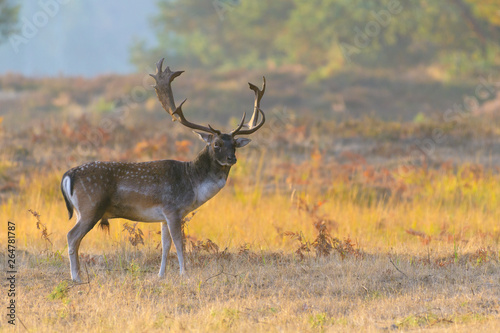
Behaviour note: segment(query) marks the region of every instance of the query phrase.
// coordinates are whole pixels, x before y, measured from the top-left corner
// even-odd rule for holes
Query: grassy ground
[[[258,190],[238,191],[236,184],[231,185],[201,209],[186,225],[189,276],[180,278],[175,254],[171,255],[166,279],[157,279],[160,260],[158,224],[137,224],[132,232],[121,227],[125,221],[113,220],[110,235],[93,229],[82,243],[81,256],[85,266],[85,284],[77,285],[70,282],[65,237],[74,221],[67,221],[65,208],[58,192],[58,171],[26,180],[17,195],[0,206],[1,215],[15,221],[18,246],[17,313],[25,327],[32,332],[71,331],[185,331],[374,331],[398,329],[405,330],[493,331],[500,327],[500,280],[498,215],[495,208],[500,189],[499,175],[482,173],[473,177],[464,169],[460,172],[439,170],[427,174],[419,170],[403,181],[408,188],[401,194],[375,201],[372,187],[352,186],[342,189],[332,187],[328,193],[262,193]],[[135,238],[140,227],[144,244],[133,246],[129,237]],[[27,211],[28,207],[36,208],[41,215],[37,218]],[[0,237],[6,240],[5,227]],[[4,267],[7,258],[1,256]]]
[[[111,331],[131,332],[172,331],[240,331],[244,332],[305,331],[367,331],[424,329],[450,331],[496,331],[500,325],[499,318],[498,262],[490,260],[480,264],[462,258],[444,267],[426,262],[427,256],[415,257],[406,255],[366,254],[361,260],[350,256],[343,260],[337,255],[318,259],[310,258],[300,261],[291,254],[257,252],[223,255],[190,255],[189,276],[185,278],[178,277],[176,265],[171,265],[165,279],[158,279],[156,274],[159,264],[159,251],[144,250],[140,251],[121,249],[103,259],[99,257],[87,259],[87,266],[89,283],[76,286],[66,280],[68,276],[67,259],[44,254],[23,252],[19,257],[23,263],[18,276],[19,304],[18,315],[28,330],[33,332],[74,331],[104,332]]]

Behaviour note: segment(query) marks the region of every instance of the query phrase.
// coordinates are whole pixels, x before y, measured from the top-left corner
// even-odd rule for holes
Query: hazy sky
[[[151,17],[155,12],[155,0],[136,1],[132,0],[108,0],[104,1],[92,0],[81,1],[75,0],[41,0],[22,2],[22,9],[20,15],[20,32],[0,45],[0,74],[8,72],[16,72],[31,76],[79,75],[90,76],[109,72],[122,73],[132,72],[134,68],[129,64],[129,49],[134,38],[145,39],[154,44],[154,35],[149,23]]]

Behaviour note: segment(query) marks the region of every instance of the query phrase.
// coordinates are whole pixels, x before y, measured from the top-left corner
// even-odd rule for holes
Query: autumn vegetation
[[[69,221],[59,187],[61,176],[67,168],[91,160],[142,161],[167,158],[190,160],[201,148],[201,141],[169,119],[151,94],[133,104],[123,102],[138,76],[88,79],[31,79],[9,76],[1,78],[19,94],[33,98],[11,99],[8,105],[20,112],[5,114],[1,125],[0,185],[2,218],[16,223],[19,270],[19,318],[29,331],[157,331],[170,330],[261,331],[335,331],[396,329],[493,330],[499,326],[499,214],[500,182],[495,139],[498,129],[494,115],[470,113],[465,121],[449,123],[427,116],[404,122],[385,121],[376,116],[328,118],[321,122],[305,113],[278,107],[279,101],[269,89],[268,124],[247,148],[241,150],[225,189],[184,222],[185,246],[188,252],[188,278],[179,278],[175,253],[171,254],[166,278],[159,281],[160,245],[159,225],[112,220],[110,234],[93,229],[81,244],[84,284],[78,286],[69,281],[66,235],[75,220]],[[422,144],[439,127],[447,137],[432,152],[424,155]],[[193,118],[206,119],[211,116],[197,112],[199,95],[191,102]],[[228,127],[237,121],[231,117],[217,118],[213,121]],[[246,89],[230,86],[243,96]]]

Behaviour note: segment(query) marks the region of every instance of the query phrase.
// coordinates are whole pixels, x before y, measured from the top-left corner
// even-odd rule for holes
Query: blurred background
[[[19,75],[29,78],[85,78],[97,85],[105,82],[91,79],[114,74],[151,73],[157,60],[166,56],[166,63],[174,68],[188,70],[182,80],[204,79],[208,85],[195,90],[183,89],[183,93],[192,100],[202,95],[204,102],[191,105],[193,113],[208,112],[209,118],[223,122],[227,111],[238,107],[245,80],[254,80],[265,74],[271,87],[266,104],[303,115],[314,113],[314,117],[327,117],[375,115],[385,120],[413,121],[433,116],[456,103],[461,103],[464,95],[475,95],[475,86],[486,80],[498,89],[500,25],[500,4],[498,0],[393,1],[389,0],[360,1],[356,0],[282,1],[263,3],[236,0],[178,1],[99,1],[46,0],[27,2],[1,0],[0,32],[0,73],[4,78]],[[2,101],[17,89],[5,82],[2,86]],[[150,97],[149,81],[139,79],[136,84],[144,87]],[[104,103],[120,103],[115,96],[102,96]],[[480,105],[495,97],[491,92],[478,101]],[[128,94],[127,87],[115,87],[116,94]],[[4,116],[11,109],[4,106],[1,112]],[[135,97],[139,103],[147,96]],[[214,98],[204,98],[209,91]],[[100,98],[94,92],[89,98]],[[216,85],[223,80],[224,87]]]
[[[106,73],[131,73],[142,70],[165,55],[173,66],[208,68],[215,70],[226,70],[244,68],[274,69],[286,66],[297,66],[307,71],[309,80],[321,80],[339,73],[362,69],[372,71],[432,78],[445,81],[482,73],[497,68],[500,25],[500,8],[497,0],[402,1],[398,0],[353,1],[341,0],[319,1],[275,1],[271,4],[252,3],[248,1],[233,0],[195,1],[105,1],[44,0],[24,3],[11,0],[1,0],[1,28],[3,40],[0,73],[15,72],[30,76],[94,76]]]
[[[474,181],[497,172],[500,165],[499,119],[500,103],[500,0],[368,0],[267,1],[231,0],[106,1],[42,0],[34,2],[0,0],[0,199],[7,200],[29,188],[34,170],[50,182],[56,202],[61,201],[57,188],[61,173],[68,168],[92,160],[140,161],[169,158],[191,160],[203,145],[191,132],[171,120],[156,98],[149,73],[155,73],[155,63],[164,56],[170,68],[187,71],[172,84],[177,101],[188,98],[183,110],[190,120],[229,131],[245,112],[253,110],[253,95],[246,82],[260,83],[265,74],[268,86],[261,104],[268,118],[265,127],[252,136],[253,143],[241,151],[238,166],[233,170],[228,192],[257,204],[265,193],[293,193],[366,203],[389,198],[406,201],[436,185],[430,171],[448,177],[476,177]],[[448,183],[442,197],[461,205],[458,195],[486,198],[496,189],[463,190],[466,180]],[[415,173],[425,178],[416,182]]]

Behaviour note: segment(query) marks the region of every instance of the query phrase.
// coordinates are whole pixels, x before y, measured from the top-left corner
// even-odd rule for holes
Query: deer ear
[[[239,138],[235,139],[235,146],[236,148],[240,148],[245,146],[252,141],[250,140],[252,139],[244,138]]]
[[[195,133],[204,141],[208,144],[210,144],[212,142],[213,138],[213,134],[202,132],[192,131]]]

